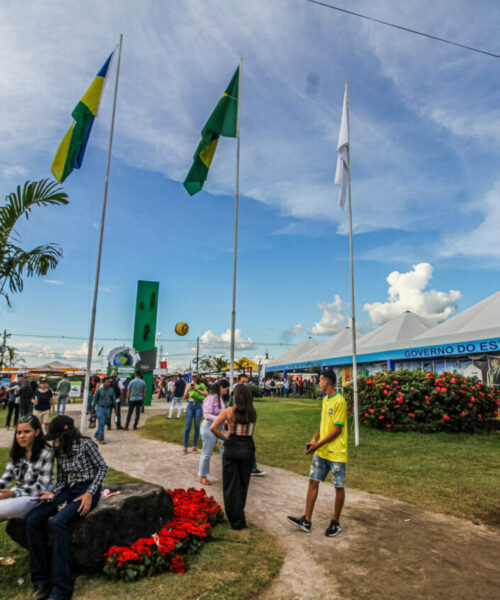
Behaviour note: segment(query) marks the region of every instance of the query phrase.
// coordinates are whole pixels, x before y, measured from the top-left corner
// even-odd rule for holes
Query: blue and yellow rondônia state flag
[[[51,166],[51,170],[54,176],[59,182],[63,182],[66,178],[75,168],[79,169],[82,164],[87,144],[95,118],[97,114],[104,84],[112,60],[113,54],[112,52],[71,114],[75,120],[61,142]]]
[[[195,194],[201,190],[206,179],[220,136],[231,137],[237,137],[237,120],[239,96],[239,73],[240,67],[238,67],[225,91],[201,132],[202,138],[193,156],[194,162],[184,182],[184,186],[191,196]]]

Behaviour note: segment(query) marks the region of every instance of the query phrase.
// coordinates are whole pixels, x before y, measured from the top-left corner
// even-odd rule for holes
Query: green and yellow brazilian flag
[[[103,66],[72,113],[74,122],[64,137],[58,149],[52,164],[51,169],[54,176],[59,182],[63,182],[66,178],[75,168],[79,169],[82,164],[87,144],[95,118],[97,114],[104,84],[113,55],[112,52]]]
[[[239,66],[225,91],[201,132],[202,138],[195,152],[193,164],[184,182],[184,186],[191,196],[195,194],[201,190],[206,179],[220,136],[231,137],[237,137],[237,121],[239,94]]]

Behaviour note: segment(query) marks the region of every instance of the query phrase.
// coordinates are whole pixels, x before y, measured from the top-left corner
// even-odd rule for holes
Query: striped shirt
[[[65,487],[69,484],[70,487],[77,483],[81,483],[90,482],[87,491],[93,494],[100,488],[107,474],[108,468],[94,441],[88,438],[82,438],[78,441],[74,441],[72,445],[72,455],[69,457],[58,458],[57,463],[57,483],[53,491],[56,496]]]
[[[50,491],[53,486],[53,453],[51,448],[43,448],[37,461],[33,462],[27,460],[23,457],[14,464],[11,458],[6,466],[4,474],[0,479],[0,489],[4,489],[8,487],[11,482],[15,480],[16,484],[12,489],[16,497],[27,496],[37,497],[43,491]]]
[[[233,417],[229,424],[229,434],[241,436],[249,436],[249,437],[253,436],[254,431],[255,427],[255,422],[246,424],[239,423],[235,423]]]

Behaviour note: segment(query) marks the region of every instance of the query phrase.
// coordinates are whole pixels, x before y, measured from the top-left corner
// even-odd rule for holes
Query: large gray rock
[[[173,518],[173,504],[171,496],[160,486],[147,483],[126,483],[106,486],[111,492],[120,491],[119,495],[101,499],[97,507],[83,519],[79,519],[73,526],[72,543],[72,555],[74,567],[80,572],[96,572],[102,569],[104,562],[104,553],[112,546],[129,546],[140,538],[149,537]],[[27,548],[24,520],[14,518],[8,522],[7,531],[11,538],[22,546]]]

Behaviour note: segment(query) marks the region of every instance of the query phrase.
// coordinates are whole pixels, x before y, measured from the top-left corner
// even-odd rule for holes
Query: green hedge
[[[358,377],[358,391],[360,422],[377,429],[394,430],[449,431],[455,432],[464,431],[471,432],[478,429],[493,428],[499,421],[491,421],[497,418],[500,404],[500,392],[472,378],[467,378],[457,373],[444,372],[440,374],[419,370],[401,370],[394,372],[382,372],[370,377]],[[352,412],[352,385],[344,388],[349,412]]]

